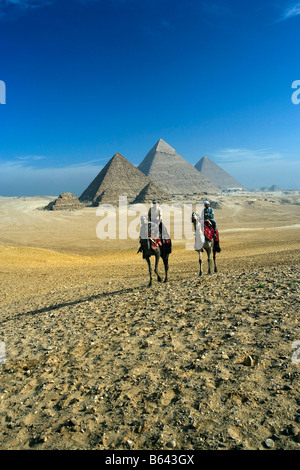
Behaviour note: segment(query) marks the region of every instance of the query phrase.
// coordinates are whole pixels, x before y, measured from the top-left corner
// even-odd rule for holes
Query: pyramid
[[[217,187],[201,175],[199,171],[182,157],[169,145],[164,140],[160,139],[148,153],[138,168],[154,182],[168,193],[179,195],[206,192],[215,192],[219,191]]]
[[[194,167],[206,178],[213,182],[218,188],[222,190],[226,190],[230,188],[237,188],[246,189],[242,185],[224,170],[207,157],[205,155]]]
[[[157,198],[160,204],[163,203],[170,203],[171,199],[170,194],[167,193],[162,189],[154,183],[151,181],[145,186],[137,196],[133,202],[133,204],[148,204],[152,203],[153,199]]]
[[[105,166],[85,190],[79,198],[80,202],[85,203],[91,203],[96,206],[102,203],[116,205],[119,203],[119,197],[123,196],[127,196],[128,203],[132,202],[140,191],[150,182],[149,178],[145,175],[125,158],[120,153],[116,153],[108,162]]]
[[[276,192],[280,191],[280,188],[276,185],[272,185],[269,189],[270,192]]]
[[[45,207],[44,206],[44,210],[51,210],[55,211],[60,210],[78,210],[83,208],[83,206],[80,202],[77,197],[70,193],[61,193],[58,198],[52,201]]]

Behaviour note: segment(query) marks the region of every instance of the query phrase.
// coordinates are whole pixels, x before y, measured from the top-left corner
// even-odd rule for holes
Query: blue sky
[[[191,163],[195,164],[205,154],[250,189],[275,184],[283,188],[299,189],[300,105],[292,102],[293,82],[300,79],[300,2],[281,0],[42,0],[0,0],[0,80],[5,83],[5,104],[0,104],[0,195],[56,195],[67,190],[79,196],[114,153],[119,152],[135,165],[139,164],[158,139],[162,138]]]

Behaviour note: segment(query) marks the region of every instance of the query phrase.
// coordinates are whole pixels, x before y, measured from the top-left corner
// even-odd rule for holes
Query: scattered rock
[[[166,446],[169,448],[175,449],[177,444],[175,439],[173,439],[167,443]]]
[[[253,366],[254,364],[254,358],[253,360],[252,356],[248,355],[244,358],[243,363],[246,366]]]
[[[273,439],[269,438],[265,440],[265,446],[270,449],[274,447],[275,445],[275,441],[274,443]]]

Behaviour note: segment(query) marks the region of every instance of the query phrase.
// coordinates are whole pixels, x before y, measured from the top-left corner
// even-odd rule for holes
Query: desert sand
[[[170,258],[169,283],[154,283],[149,289],[147,264],[137,252],[138,240],[99,240],[96,235],[97,217],[95,208],[56,212],[42,210],[54,197],[16,198],[0,198],[0,272],[1,280],[0,303],[0,340],[5,346],[5,363],[0,366],[0,450],[66,450],[89,449],[138,450],[300,450],[300,342],[299,315],[299,260],[300,194],[296,193],[251,193],[216,197],[219,203],[215,210],[220,236],[221,252],[218,256],[218,272],[208,276],[206,259],[204,255],[204,276],[199,278],[198,253],[186,249],[185,240],[174,240]]]

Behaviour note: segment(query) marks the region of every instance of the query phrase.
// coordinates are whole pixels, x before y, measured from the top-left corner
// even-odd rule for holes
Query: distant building
[[[232,192],[239,192],[243,191],[243,188],[239,187],[235,187],[237,188],[227,188],[223,191]]]

